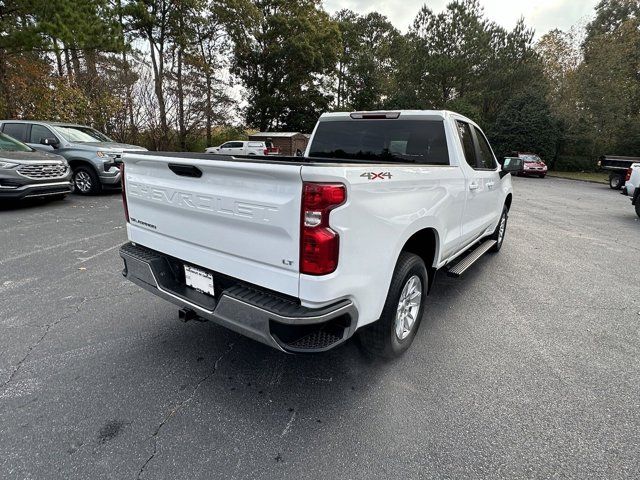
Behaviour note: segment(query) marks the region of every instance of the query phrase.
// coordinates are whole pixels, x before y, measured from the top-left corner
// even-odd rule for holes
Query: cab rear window
[[[365,160],[436,165],[449,165],[449,157],[443,120],[415,120],[381,119],[370,120],[358,119],[320,122],[316,130],[310,150],[309,157],[349,160]]]

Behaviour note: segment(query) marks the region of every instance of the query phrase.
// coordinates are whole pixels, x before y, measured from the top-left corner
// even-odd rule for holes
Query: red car
[[[548,169],[547,166],[538,155],[531,153],[520,153],[516,156],[524,160],[524,171],[517,175],[524,176],[536,176],[541,178],[545,178]]]

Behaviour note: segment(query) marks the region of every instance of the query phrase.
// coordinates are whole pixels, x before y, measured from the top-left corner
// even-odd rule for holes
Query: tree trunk
[[[207,147],[212,146],[212,107],[212,98],[211,94],[212,82],[211,75],[209,70],[209,66],[207,66],[206,73],[206,132],[206,137]]]
[[[79,79],[81,75],[81,70],[80,63],[77,51],[74,47],[70,51],[71,59],[74,71],[74,78],[77,85]]]
[[[341,61],[339,62],[338,75],[338,79],[337,100],[337,109],[340,110],[342,105],[341,102],[342,98],[341,94],[342,90],[343,74],[343,62]]]
[[[166,149],[168,144],[167,139],[168,129],[166,107],[163,89],[163,66],[159,62],[156,55],[156,45],[150,32],[148,36],[154,76],[154,90],[158,104],[161,132],[162,137],[159,142],[160,149]],[[159,55],[163,55],[161,51]]]
[[[56,59],[57,68],[58,76],[62,78],[64,75],[63,65],[62,60],[62,56],[58,41],[54,37],[53,41],[54,51]]]
[[[183,55],[182,47],[180,46],[177,53],[177,73],[176,77],[177,83],[178,105],[178,115],[179,137],[179,146],[182,151],[186,151],[187,147],[186,142],[186,133],[184,103],[184,93],[182,73]]]
[[[70,56],[70,52],[68,47],[65,47],[64,49],[65,65],[69,82],[74,83],[75,82],[74,77],[74,70],[73,70]]]
[[[10,109],[10,92],[8,84],[7,71],[7,67],[6,52],[4,49],[0,49],[0,97],[2,100],[0,103],[2,107],[1,112],[3,118],[10,118],[12,117]]]

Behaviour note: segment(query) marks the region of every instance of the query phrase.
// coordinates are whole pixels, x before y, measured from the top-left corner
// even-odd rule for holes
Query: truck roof
[[[328,112],[321,115],[319,121],[328,121],[342,119],[360,119],[369,117],[372,118],[381,118],[383,115],[390,119],[399,118],[405,118],[410,117],[416,119],[444,119],[453,116],[458,119],[466,121],[477,126],[477,124],[470,119],[462,115],[452,111],[446,110],[378,110],[374,111],[363,111],[341,112]]]

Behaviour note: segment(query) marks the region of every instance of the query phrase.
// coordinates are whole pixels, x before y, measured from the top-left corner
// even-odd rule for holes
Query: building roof
[[[272,138],[281,137],[292,137],[298,135],[303,135],[299,132],[258,132],[248,135],[251,137],[268,137]]]

